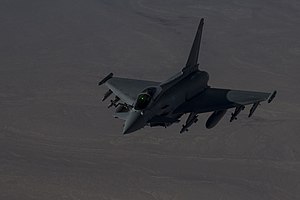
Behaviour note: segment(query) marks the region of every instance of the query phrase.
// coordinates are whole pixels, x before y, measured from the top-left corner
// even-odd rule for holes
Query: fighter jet
[[[251,117],[258,106],[262,102],[268,100],[269,103],[275,98],[276,90],[272,93],[215,88],[208,85],[209,74],[199,68],[198,59],[204,22],[203,17],[200,21],[189,56],[185,65],[179,73],[165,81],[161,82],[115,77],[112,72],[99,82],[99,85],[105,84],[109,89],[105,94],[102,101],[106,100],[112,93],[116,96],[110,102],[109,107],[116,107],[114,117],[124,120],[123,134],[131,133],[140,129],[146,126],[160,126],[167,127],[175,123],[180,122],[180,118],[185,114],[189,114],[186,121],[182,126],[180,133],[187,131],[190,126],[198,121],[197,116],[201,113],[212,112],[206,123],[206,128],[213,128],[223,117],[228,109],[235,108],[231,116],[230,122],[237,119],[238,114],[244,109],[246,105],[252,105],[248,116]]]

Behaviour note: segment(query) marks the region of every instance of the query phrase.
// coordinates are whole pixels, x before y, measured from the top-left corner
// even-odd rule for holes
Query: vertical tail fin
[[[190,52],[186,65],[182,70],[183,73],[188,73],[194,71],[198,69],[198,59],[200,47],[201,42],[202,32],[204,23],[204,19],[203,17],[200,21],[195,38],[191,49]]]
[[[195,38],[191,49],[190,52],[186,65],[182,70],[182,71],[164,82],[163,81],[160,85],[164,91],[165,91],[177,83],[185,77],[189,75],[189,74],[198,70],[198,58],[201,40],[202,32],[204,23],[204,19],[203,17],[200,21]]]

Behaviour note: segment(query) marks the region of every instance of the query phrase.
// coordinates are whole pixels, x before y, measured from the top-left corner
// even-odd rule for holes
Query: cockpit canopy
[[[136,110],[142,110],[146,108],[150,102],[151,101],[151,97],[150,95],[145,93],[143,93],[139,94],[139,95],[136,102],[135,107]]]
[[[134,105],[134,109],[139,110],[143,110],[148,106],[156,91],[156,88],[155,87],[152,87],[145,89],[143,92],[138,95],[135,106]]]

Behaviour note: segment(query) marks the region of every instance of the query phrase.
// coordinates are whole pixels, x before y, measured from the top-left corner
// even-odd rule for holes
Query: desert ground
[[[0,6],[0,199],[11,200],[100,200],[185,200],[189,199],[222,200],[300,200],[300,42],[300,4],[298,0],[226,0],[222,1],[188,0],[65,0],[55,1],[27,0],[1,0]],[[238,120],[230,123],[230,111],[214,129],[207,130],[204,124],[210,114],[201,114],[198,122],[186,134],[178,134],[186,116],[179,123],[167,128],[145,128],[132,134],[122,135],[123,121],[111,117],[114,111],[107,109],[107,102],[102,103],[101,99],[107,88],[98,86],[98,81],[111,72],[118,76],[159,81],[163,81],[181,70],[186,61],[199,21],[204,16],[205,23],[199,60],[201,69],[210,73],[209,85],[216,87],[271,92],[276,89],[279,93],[271,104],[262,103],[251,119],[247,118],[249,107],[240,114]]]

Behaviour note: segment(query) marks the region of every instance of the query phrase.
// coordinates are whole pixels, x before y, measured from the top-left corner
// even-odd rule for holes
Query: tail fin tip
[[[202,34],[204,23],[204,18],[201,18],[200,22],[198,26],[196,36],[195,36],[193,44],[191,49],[190,52],[186,65],[182,70],[183,72],[186,71],[190,71],[190,70],[195,68],[198,69],[198,59],[200,47]]]

